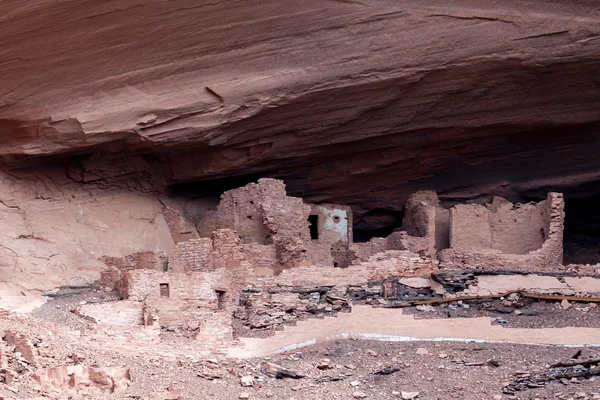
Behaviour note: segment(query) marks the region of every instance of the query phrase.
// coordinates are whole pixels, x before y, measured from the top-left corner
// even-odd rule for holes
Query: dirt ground
[[[193,354],[175,357],[147,356],[141,344],[132,343],[126,350],[118,351],[97,343],[69,339],[65,332],[90,328],[90,323],[69,312],[81,301],[110,301],[115,295],[101,290],[93,289],[68,296],[54,298],[27,318],[0,318],[0,330],[15,329],[37,335],[44,346],[40,356],[39,366],[72,365],[72,354],[78,354],[87,365],[130,368],[131,382],[125,391],[114,393],[89,388],[80,393],[53,393],[41,389],[31,370],[23,372],[17,382],[10,386],[0,381],[0,399],[106,399],[147,400],[206,399],[237,399],[247,394],[249,399],[313,400],[318,399],[401,399],[418,392],[416,399],[461,399],[468,400],[491,399],[600,399],[600,379],[592,378],[555,382],[511,395],[503,394],[503,387],[512,381],[518,372],[540,372],[557,362],[567,361],[579,350],[569,347],[457,342],[381,342],[361,340],[342,340],[306,347],[299,350],[266,358],[244,360],[196,359]],[[599,326],[598,309],[586,309],[586,304],[572,304],[566,309],[558,303],[536,302],[519,303],[520,299],[513,299],[510,305],[497,301],[482,303],[469,303],[467,309],[460,304],[435,306],[432,311],[404,310],[415,313],[417,318],[454,318],[488,316],[504,320],[500,325],[514,327]],[[304,376],[300,379],[277,379],[266,377],[259,369],[264,362],[272,362]],[[176,336],[174,332],[163,332],[162,344],[169,344],[173,349],[191,339]],[[600,356],[600,349],[583,348],[580,360]],[[243,387],[240,382],[245,375],[254,381],[254,386]],[[10,349],[4,344],[0,349],[0,362]],[[385,375],[374,374],[387,368],[396,372]]]
[[[576,352],[573,348],[495,344],[412,342],[408,343],[391,343],[348,340],[313,346],[298,352],[279,355],[266,359],[255,359],[243,361],[219,361],[215,363],[167,362],[113,354],[98,354],[96,362],[130,366],[132,382],[127,391],[119,396],[106,394],[95,397],[74,397],[70,398],[170,399],[156,395],[167,388],[177,389],[185,399],[236,399],[247,392],[250,399],[280,399],[295,400],[371,398],[376,399],[402,399],[402,392],[419,392],[418,399],[462,399],[466,400],[511,398],[516,399],[587,399],[600,398],[600,381],[593,378],[565,384],[553,383],[541,388],[527,390],[514,396],[502,395],[502,387],[511,381],[517,371],[538,371],[553,363],[567,360]],[[307,377],[300,379],[273,379],[262,376],[258,367],[265,361],[274,362]],[[29,384],[13,397],[17,399],[31,398],[39,395],[33,388],[35,384]],[[259,377],[261,387],[241,387],[240,378],[247,375]],[[387,367],[398,368],[398,372],[381,376],[373,374]],[[321,370],[317,367],[327,358],[331,369]],[[319,383],[318,379],[325,377],[341,378],[337,381]],[[594,350],[584,350],[582,358],[597,356]],[[483,365],[469,366],[464,363],[485,363]],[[496,366],[485,364],[493,359]],[[207,371],[212,380],[206,378]]]
[[[514,301],[504,300],[471,301],[461,304],[444,304],[435,306],[432,311],[421,311],[413,307],[404,308],[403,313],[412,314],[417,318],[455,318],[488,317],[496,320],[491,323],[513,328],[550,328],[573,327],[585,327],[596,328],[600,327],[600,305],[591,305],[587,303],[570,303],[566,309],[558,302],[539,301],[531,299],[518,298]]]

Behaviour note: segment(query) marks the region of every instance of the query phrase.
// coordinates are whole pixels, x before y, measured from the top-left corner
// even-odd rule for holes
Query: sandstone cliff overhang
[[[341,1],[263,2],[261,7],[245,2],[190,3],[186,1],[80,2],[70,0],[51,2],[30,0],[3,2],[0,6],[0,158],[7,163],[50,155],[122,150],[155,153],[168,167],[168,182],[175,183],[254,173],[286,178],[291,192],[312,201],[351,204],[359,216],[372,209],[398,207],[410,192],[427,187],[450,197],[493,191],[506,197],[534,193],[540,201],[549,184],[557,191],[599,178],[594,159],[600,150],[598,127],[600,119],[600,18],[595,4],[581,1],[464,1]]]

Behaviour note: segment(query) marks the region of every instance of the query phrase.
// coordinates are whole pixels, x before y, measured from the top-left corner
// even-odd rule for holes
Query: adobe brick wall
[[[240,188],[228,191],[223,194],[216,212],[208,214],[208,224],[216,224],[218,228],[235,230],[243,243],[266,244],[270,243],[276,236],[288,238],[297,238],[303,241],[310,241],[308,230],[308,217],[311,207],[303,203],[303,199],[286,196],[285,183],[279,180],[264,178]]]
[[[229,346],[233,344],[232,311],[217,310],[202,313],[198,317],[199,327],[195,337],[198,342],[202,343],[202,347],[214,354],[225,354]]]
[[[308,216],[310,212],[310,206],[305,204],[302,199],[286,196],[285,185],[282,181],[271,179],[259,179],[257,183],[252,183],[240,188],[224,192],[216,212],[207,212],[203,220],[198,225],[205,224],[219,228],[235,230],[241,244],[273,245],[275,250],[275,258],[279,268],[289,268],[305,263],[309,258],[306,247],[310,240],[308,225]],[[270,256],[271,250],[265,250],[266,255],[261,255],[257,253],[258,248],[247,248],[249,252],[248,257],[264,265],[265,260]],[[203,233],[205,229],[199,228]],[[214,246],[217,251],[218,247]]]
[[[198,238],[176,243],[169,265],[169,271],[178,272],[208,271],[214,269],[214,264],[212,259],[213,247],[213,243],[212,238]]]
[[[277,267],[277,260],[275,246],[271,245],[247,244],[241,244],[243,255],[245,259],[253,268],[257,273],[264,274],[272,274]]]
[[[473,204],[469,205],[457,205],[450,210],[450,247],[462,250],[485,250],[489,249],[496,250],[509,254],[526,254],[541,247],[545,238],[544,230],[546,225],[545,216],[547,209],[545,201],[535,204],[526,204],[516,207],[511,203],[501,198],[495,197],[493,202],[487,206]]]
[[[536,272],[562,269],[564,218],[564,200],[561,193],[549,193],[545,202],[540,203],[540,207],[544,208],[542,218],[544,222],[542,227],[536,226],[535,233],[540,236],[539,228],[543,230],[545,239],[541,247],[526,254],[506,254],[499,250],[492,249],[484,250],[456,249],[452,248],[444,250],[438,253],[438,257],[441,262],[440,265],[445,268],[473,268],[518,270]]]
[[[361,243],[354,243],[349,247],[354,256],[355,260],[360,261],[365,261],[375,254],[387,250],[387,246],[388,246],[386,238],[375,237],[367,242]]]
[[[243,243],[247,243],[266,244],[269,234],[269,230],[265,225],[263,211],[261,207],[262,194],[259,184],[252,183],[243,187],[231,190],[223,193],[218,207],[213,218],[217,225],[217,228],[229,228],[235,230],[238,234]]]

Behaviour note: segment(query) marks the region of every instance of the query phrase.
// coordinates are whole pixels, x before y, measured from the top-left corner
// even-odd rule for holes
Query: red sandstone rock
[[[596,4],[570,1],[481,1],[385,2],[303,1],[288,7],[271,0],[258,9],[246,3],[221,2],[190,7],[181,1],[128,5],[95,1],[83,5],[73,0],[61,3],[28,0],[1,4],[0,44],[4,61],[1,67],[0,154],[7,163],[45,155],[127,149],[161,155],[154,160],[168,171],[167,183],[264,172],[287,178],[291,192],[312,200],[353,205],[360,221],[370,228],[381,223],[375,210],[401,210],[409,193],[424,188],[435,188],[447,197],[465,197],[492,192],[510,197],[538,192],[549,184],[570,187],[599,178],[593,161],[600,148],[595,129],[600,118],[597,73],[600,35]],[[81,182],[104,180],[119,168],[106,160],[98,175],[87,158],[70,164],[69,176]],[[152,162],[124,158],[132,172],[147,173]]]

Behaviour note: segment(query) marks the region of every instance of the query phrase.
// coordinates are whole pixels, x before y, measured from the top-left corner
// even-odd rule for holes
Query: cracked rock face
[[[474,198],[494,194],[516,201],[544,199],[547,190],[564,191],[566,196],[597,193],[600,114],[600,15],[594,2],[557,0],[503,1],[379,1],[311,0],[290,2],[264,1],[260,7],[246,2],[138,1],[63,1],[11,0],[0,3],[0,158],[4,169],[0,193],[3,229],[0,250],[1,267],[8,274],[47,274],[54,283],[78,270],[85,280],[100,256],[118,256],[164,246],[173,239],[162,234],[159,194],[195,182],[197,195],[224,178],[269,176],[284,178],[290,194],[312,201],[352,205],[359,228],[372,231],[397,225],[405,201],[414,190],[437,189],[442,200]]]

